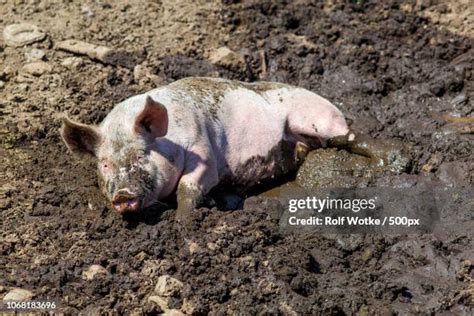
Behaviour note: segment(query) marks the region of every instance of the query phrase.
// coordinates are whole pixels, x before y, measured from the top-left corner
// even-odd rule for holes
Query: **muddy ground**
[[[189,239],[183,240],[173,224],[174,210],[151,210],[139,216],[125,219],[110,211],[98,188],[93,159],[73,157],[62,144],[58,132],[62,113],[87,123],[98,123],[116,103],[130,96],[186,76],[217,76],[248,81],[265,80],[285,82],[309,88],[334,102],[352,122],[353,129],[380,139],[397,139],[412,146],[414,160],[402,175],[377,178],[376,185],[415,187],[422,184],[458,189],[472,187],[474,174],[473,137],[474,91],[473,10],[468,1],[249,1],[227,0],[221,1],[109,1],[105,2],[65,1],[0,1],[0,29],[13,23],[28,22],[39,26],[47,35],[44,40],[21,47],[10,47],[0,38],[1,182],[0,298],[14,288],[28,289],[36,299],[57,299],[65,312],[90,314],[113,310],[119,313],[154,314],[170,308],[190,314],[361,314],[419,314],[468,315],[474,313],[474,252],[472,198],[464,203],[464,226],[455,232],[418,235],[338,235],[284,232],[279,229],[278,211],[282,207],[272,198],[249,196],[240,210],[203,208],[196,212]],[[56,42],[73,38],[134,53],[134,57],[107,64],[56,49]],[[181,288],[158,304],[149,299],[161,275],[169,275],[183,283]],[[226,46],[235,53],[229,61],[212,59],[215,49]],[[40,73],[22,68],[39,57],[50,66]],[[82,274],[94,263],[106,269],[89,281]]]

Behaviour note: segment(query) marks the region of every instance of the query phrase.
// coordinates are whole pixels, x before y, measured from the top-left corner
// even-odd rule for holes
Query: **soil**
[[[279,81],[305,87],[333,101],[345,114],[355,130],[381,140],[392,139],[411,145],[414,160],[402,174],[380,177],[375,184],[413,187],[428,183],[439,188],[468,189],[474,184],[473,131],[474,113],[474,69],[473,8],[468,1],[273,1],[111,1],[107,2],[65,1],[2,1],[0,8],[0,28],[23,21],[39,26],[47,35],[45,40],[21,47],[9,47],[0,38],[1,181],[0,298],[14,287],[32,291],[35,299],[57,299],[63,312],[88,314],[109,311],[120,313],[155,314],[164,309],[149,300],[159,276],[168,275],[183,282],[183,288],[167,299],[169,308],[192,314],[411,314],[471,315],[474,311],[474,229],[472,195],[466,199],[468,207],[457,213],[466,221],[458,231],[438,234],[379,235],[345,235],[284,232],[278,228],[282,207],[277,200],[264,196],[249,196],[236,211],[205,207],[196,212],[185,239],[174,223],[174,209],[149,210],[137,216],[123,218],[110,210],[98,187],[94,159],[70,156],[57,133],[63,113],[85,123],[99,123],[118,101],[186,76],[218,76],[251,82],[258,80]],[[106,64],[54,48],[56,41],[75,39],[133,53],[113,55],[118,59]],[[246,62],[219,64],[209,62],[212,51],[226,45]],[[33,48],[44,51],[43,61],[52,66],[30,76],[22,67],[31,61]],[[108,270],[91,280],[83,279],[82,273],[94,264]]]

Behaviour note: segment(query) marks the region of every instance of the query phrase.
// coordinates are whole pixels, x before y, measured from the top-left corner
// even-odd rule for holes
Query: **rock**
[[[160,260],[145,260],[141,273],[147,276],[152,276],[158,274],[160,264]]]
[[[185,315],[182,312],[176,309],[171,309],[166,311],[162,314],[165,316],[178,316]]]
[[[295,311],[292,306],[285,302],[281,302],[279,306],[279,310],[285,315],[297,316],[298,315]]]
[[[148,298],[149,303],[150,302],[152,302],[158,305],[162,311],[166,312],[169,308],[168,298],[160,297],[162,296],[153,295]]]
[[[354,251],[360,247],[363,243],[363,236],[359,235],[352,234],[347,236],[337,235],[335,237],[337,243],[343,251],[347,251],[350,252]]]
[[[88,56],[89,58],[105,62],[106,57],[112,50],[112,48],[92,44],[81,41],[71,40],[67,40],[65,41],[61,41],[56,44],[56,48],[62,50],[73,53]]]
[[[363,252],[361,256],[361,260],[365,262],[367,262],[372,258],[374,254],[373,255],[373,250],[370,248],[366,248]]]
[[[3,81],[7,81],[16,75],[16,71],[10,66],[6,66],[2,69],[4,70],[0,70],[0,79]]]
[[[20,47],[36,42],[43,40],[47,35],[43,32],[35,25],[27,23],[21,23],[19,24],[15,24],[9,25],[4,29],[3,34],[4,41],[6,45],[16,47]]]
[[[136,255],[135,255],[134,259],[135,257],[136,262],[141,263],[146,259],[147,259],[148,256],[146,252],[142,251],[140,252]]]
[[[61,65],[70,69],[76,69],[83,65],[84,63],[83,59],[79,57],[66,57],[61,63]]]
[[[24,73],[36,76],[40,76],[44,74],[51,73],[52,71],[52,67],[47,63],[43,61],[38,61],[36,62],[28,63],[22,67],[21,72]]]
[[[255,260],[252,256],[248,255],[247,256],[241,257],[237,259],[237,262],[241,265],[247,268],[252,268],[256,266]]]
[[[167,259],[163,259],[159,260],[145,260],[141,272],[143,274],[150,277],[167,273],[174,268],[174,265],[172,261]]]
[[[422,168],[423,171],[428,173],[437,170],[442,161],[442,158],[440,154],[436,153],[437,154],[433,154],[429,159],[426,164],[423,165]]]
[[[31,291],[23,289],[17,288],[11,290],[3,297],[3,301],[27,301],[32,299],[33,298],[33,294]]]
[[[185,314],[190,315],[195,314],[196,310],[197,310],[195,302],[192,299],[184,298],[183,303],[181,307],[181,309]]]
[[[86,270],[82,272],[82,278],[86,280],[91,280],[95,279],[96,276],[100,274],[106,275],[109,273],[108,272],[103,266],[99,265],[92,265]]]
[[[140,82],[143,78],[146,78],[149,73],[149,69],[142,65],[136,65],[133,70],[134,81],[136,82]]]
[[[0,80],[0,89],[1,89],[5,86],[5,82]]]
[[[451,104],[455,107],[461,106],[466,103],[470,99],[466,96],[467,95],[463,93],[456,96],[456,97],[451,100]]]
[[[161,85],[165,83],[165,79],[153,73],[152,69],[149,68],[143,65],[136,65],[133,70],[134,81],[139,84],[142,85],[147,83],[148,82],[152,82],[157,85]]]
[[[191,254],[193,254],[197,252],[201,249],[198,243],[194,242],[189,242],[188,247],[190,255]]]
[[[470,306],[474,305],[474,282],[471,282],[471,283],[467,288],[462,290],[451,300],[450,305],[454,305],[454,303],[459,303],[467,305],[465,306]]]
[[[43,60],[43,59],[45,56],[45,51],[40,49],[34,48],[29,51],[30,52],[25,53],[25,55],[28,61],[30,62],[34,61],[38,61]]]
[[[207,244],[207,248],[212,251],[216,251],[214,250],[218,249],[218,245],[216,243],[210,242],[208,243]]]
[[[245,70],[246,66],[245,60],[243,56],[231,50],[227,47],[220,47],[210,53],[209,59],[211,63],[220,66],[233,69],[241,70]]]
[[[278,285],[276,283],[266,280],[261,280],[258,285],[259,293],[264,296],[272,295],[273,294],[277,293],[278,289]]]
[[[164,297],[153,295],[148,298],[148,301],[157,304],[159,307],[163,312],[161,315],[178,316],[184,315],[182,312],[176,309],[170,309],[169,306],[169,299]]]
[[[56,43],[56,47],[57,49],[81,55],[85,55],[94,60],[98,60],[106,64],[122,66],[132,70],[137,64],[143,61],[144,57],[142,53],[138,52],[128,52],[104,46],[100,46],[77,40],[67,40]]]
[[[95,16],[95,14],[91,8],[90,6],[84,5],[81,8],[81,13],[85,15],[87,18],[91,18]]]
[[[418,10],[422,10],[427,8],[433,5],[434,3],[434,1],[432,0],[416,0],[415,8]]]
[[[161,296],[167,297],[176,295],[177,294],[181,291],[183,287],[183,283],[180,281],[168,275],[164,275],[159,277],[157,284],[155,288],[155,293]]]

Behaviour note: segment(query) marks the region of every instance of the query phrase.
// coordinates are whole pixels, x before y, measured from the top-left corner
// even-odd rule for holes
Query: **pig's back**
[[[205,123],[206,134],[209,138],[212,149],[217,162],[220,176],[233,183],[239,183],[246,186],[269,176],[275,175],[276,169],[289,166],[284,166],[281,155],[287,139],[285,133],[287,110],[282,104],[275,104],[275,101],[268,98],[266,92],[279,90],[292,89],[292,87],[284,84],[267,82],[245,83],[223,79],[203,78],[188,78],[169,85],[177,94],[181,94],[182,99],[190,98],[196,101],[192,107],[198,107],[197,111],[204,114],[202,118]],[[191,106],[182,104],[183,108]]]

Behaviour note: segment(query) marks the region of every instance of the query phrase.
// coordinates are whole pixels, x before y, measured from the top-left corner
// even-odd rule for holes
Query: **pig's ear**
[[[168,126],[168,118],[167,109],[163,105],[158,102],[154,101],[150,96],[147,95],[144,108],[137,116],[135,120],[134,127],[135,132],[141,134],[145,133],[150,135],[155,138],[158,137],[162,137],[167,134]]]
[[[69,149],[73,152],[79,152],[92,154],[94,155],[101,138],[100,134],[96,127],[83,124],[73,121],[66,117],[62,118],[63,125],[61,131],[61,135],[65,143]]]

